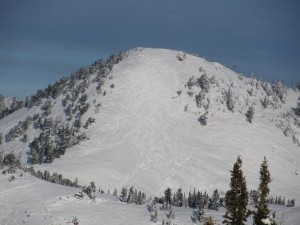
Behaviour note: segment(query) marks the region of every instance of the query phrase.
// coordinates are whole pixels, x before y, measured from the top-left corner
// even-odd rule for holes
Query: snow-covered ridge
[[[229,172],[238,154],[242,156],[244,169],[249,189],[256,189],[258,184],[258,174],[259,166],[265,155],[268,159],[272,176],[271,193],[275,195],[284,195],[288,198],[300,199],[300,183],[299,170],[300,149],[297,144],[299,137],[299,118],[293,113],[300,93],[290,89],[284,89],[282,96],[265,83],[255,78],[246,78],[219,64],[209,62],[202,58],[181,52],[163,49],[150,49],[138,48],[128,52],[126,57],[107,71],[94,70],[82,80],[74,80],[75,84],[70,89],[70,80],[64,92],[55,98],[43,99],[41,105],[30,108],[23,108],[0,120],[0,129],[4,137],[21,121],[25,121],[27,117],[40,114],[42,118],[52,118],[62,124],[67,124],[71,127],[75,125],[81,107],[89,104],[88,109],[80,116],[81,124],[78,133],[85,133],[87,138],[70,148],[62,155],[51,163],[35,165],[36,169],[56,171],[71,179],[78,177],[80,183],[87,184],[92,180],[106,190],[132,185],[150,194],[159,194],[168,186],[174,189],[181,187],[186,191],[195,188],[211,192],[215,189],[228,190]],[[26,132],[28,140],[23,142],[24,134],[0,145],[0,151],[6,154],[12,151],[19,155],[24,163],[28,162],[29,143],[40,136],[41,130],[33,127],[37,121],[33,121]],[[246,119],[250,107],[255,108],[252,124]],[[199,78],[206,74],[210,90],[205,90],[203,83]],[[51,104],[51,114],[46,113],[48,100]],[[76,113],[66,114],[68,106]],[[96,119],[84,128],[89,118]],[[231,92],[232,103],[228,103],[229,92]],[[268,102],[266,109],[263,103],[266,97]],[[233,109],[229,110],[228,104],[234,104]],[[78,95],[76,101],[71,99],[74,95]],[[68,94],[71,100],[65,101]],[[203,119],[208,123],[204,127]],[[83,98],[83,106],[79,100]],[[84,89],[78,91],[78,87]]]

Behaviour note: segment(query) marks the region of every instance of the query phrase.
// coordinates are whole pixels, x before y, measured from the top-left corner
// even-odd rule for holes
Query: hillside
[[[15,175],[16,179],[13,183],[7,180],[10,175],[0,176],[0,221],[1,225],[23,224],[34,225],[47,224],[52,225],[73,224],[72,220],[77,217],[80,225],[95,225],[99,224],[116,225],[122,224],[129,225],[144,225],[155,224],[150,222],[150,213],[147,208],[149,202],[145,205],[140,206],[132,205],[128,205],[120,201],[115,197],[104,194],[96,193],[96,199],[93,203],[86,195],[83,199],[78,199],[73,196],[81,189],[76,188],[72,188],[56,184],[52,184],[33,177],[28,174],[24,174],[20,177],[21,174],[19,170]],[[299,206],[290,208],[282,206],[271,206],[271,210],[275,210],[280,221],[283,214],[286,225],[297,225],[299,221]],[[191,225],[193,224],[190,218],[193,210],[189,208],[180,208],[174,207],[175,215],[174,223],[180,225]],[[206,215],[212,215],[217,224],[221,224],[224,207],[220,211],[206,210]],[[162,220],[167,221],[166,211],[158,210],[158,220],[157,224],[161,224]],[[253,223],[249,220],[249,225]]]
[[[280,82],[272,86],[253,77],[247,78],[217,63],[209,62],[202,58],[181,52],[162,49],[151,49],[137,48],[127,53],[110,65],[89,67],[79,71],[71,78],[63,80],[57,85],[59,91],[55,92],[49,87],[46,97],[36,101],[29,107],[24,107],[0,120],[0,128],[4,138],[21,121],[25,121],[28,116],[39,114],[40,120],[45,124],[45,118],[53,118],[52,122],[62,127],[60,132],[67,127],[76,127],[77,131],[70,130],[76,137],[58,157],[49,156],[36,159],[35,169],[61,173],[69,179],[78,178],[80,184],[86,185],[93,181],[104,190],[117,188],[119,190],[124,186],[134,186],[150,195],[161,195],[167,186],[175,190],[180,187],[187,192],[194,188],[211,192],[215,189],[227,191],[229,182],[229,171],[239,153],[243,160],[243,167],[249,189],[257,189],[259,168],[264,156],[268,159],[272,179],[271,194],[286,196],[286,198],[296,198],[296,205],[300,198],[300,177],[299,118],[294,112],[300,93],[283,87]],[[0,144],[0,151],[4,155],[13,151],[25,163],[32,163],[35,156],[27,157],[32,150],[29,144],[42,133],[49,136],[52,141],[62,143],[61,139],[57,140],[57,128],[42,129],[38,126],[38,118],[28,123],[28,128]],[[247,120],[245,115],[251,106],[255,109],[252,124]],[[204,78],[198,80],[203,74],[207,75],[209,86],[208,91]],[[36,147],[34,155],[41,151],[51,151]],[[93,118],[85,129],[84,125],[89,118]]]

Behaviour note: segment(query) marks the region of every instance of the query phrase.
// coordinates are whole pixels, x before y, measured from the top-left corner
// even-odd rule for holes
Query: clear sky
[[[257,77],[270,80],[283,80],[289,86],[293,82],[300,80],[300,0],[294,0],[123,0],[28,0],[24,1],[10,0],[0,0],[0,95],[13,96],[23,99],[40,88],[44,88],[61,77],[68,75],[79,67],[90,64],[97,59],[106,58],[109,54],[138,47],[167,48],[195,53],[211,61],[216,61],[231,67],[235,65],[237,70],[248,75],[253,72]]]

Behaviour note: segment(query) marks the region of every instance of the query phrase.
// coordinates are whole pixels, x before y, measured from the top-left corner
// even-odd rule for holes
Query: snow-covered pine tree
[[[117,189],[115,188],[113,192],[113,196],[117,196]]]
[[[206,111],[204,114],[199,117],[199,119],[198,119],[201,124],[201,125],[206,126],[207,124],[208,117],[208,113]]]
[[[242,166],[242,160],[239,155],[235,163],[231,172],[231,176],[230,189],[226,194],[226,212],[224,216],[222,216],[226,219],[223,221],[224,224],[229,225],[245,225],[246,218],[250,215],[250,211],[246,208],[248,203],[248,192],[247,190],[245,177],[243,176],[243,172],[241,168]]]
[[[194,85],[195,87],[196,81],[194,76],[193,76],[191,77],[190,77],[188,82],[187,83],[188,88],[191,90]]]
[[[156,223],[158,219],[157,216],[157,207],[155,198],[154,198],[151,203],[151,214],[150,218],[152,222]]]
[[[142,196],[141,200],[142,198],[142,203],[140,204],[145,204],[146,202],[146,193],[142,192]]]
[[[204,203],[204,199],[202,194],[201,197],[196,209],[191,217],[191,218],[193,222],[198,222],[196,221],[202,222],[204,219],[204,213],[205,215],[204,208],[205,204]]]
[[[267,204],[268,198],[267,200],[270,191],[269,186],[270,181],[271,183],[271,177],[270,173],[268,169],[268,164],[265,156],[264,159],[261,165],[260,170],[260,182],[258,190],[258,199],[255,205],[255,209],[253,214],[254,224],[257,225],[264,225],[263,221],[261,220],[269,218],[269,215],[270,211]]]
[[[250,198],[250,204],[255,204],[257,202],[258,196],[258,191],[256,190],[250,190],[249,196]],[[276,196],[276,200],[277,202],[277,198]]]
[[[226,91],[226,103],[228,110],[231,110],[229,111],[234,112],[234,105],[233,94],[230,86],[227,93]]]
[[[208,76],[207,76],[205,72],[198,80],[198,83],[202,90],[206,92],[207,94],[209,91],[210,85]]]
[[[183,197],[182,188],[179,188],[176,193],[174,201],[174,206],[181,207],[183,206]]]
[[[127,202],[128,204],[132,204],[134,201],[134,190],[133,186],[131,186],[128,192]]]
[[[133,201],[137,206],[138,202],[138,198],[137,200],[138,196],[137,189],[134,190],[133,199]]]
[[[205,92],[201,90],[197,96],[196,95],[196,99],[197,107],[201,108],[204,104],[205,96]]]
[[[252,123],[255,111],[253,106],[250,106],[246,114],[247,121],[251,123]]]
[[[300,116],[300,102],[298,102],[296,108],[294,110],[295,115]]]
[[[220,196],[218,190],[216,189],[213,193],[212,198],[211,196],[210,201],[208,207],[209,208],[215,210],[217,210],[218,211],[220,207]]]
[[[269,97],[267,96],[266,95],[262,101],[262,104],[265,109],[267,109],[271,102]]]
[[[123,187],[121,191],[120,198],[120,199],[122,202],[126,202],[127,200],[127,187]]]
[[[167,188],[164,193],[164,200],[165,206],[164,210],[167,210],[171,207],[172,203],[172,190],[171,188]]]
[[[286,89],[283,83],[284,82],[279,81],[275,81],[274,83],[273,81],[272,87],[273,91],[278,98],[279,98],[284,104],[286,100]]]
[[[168,213],[167,214],[167,218],[173,220],[171,219],[175,219],[175,213],[172,207],[171,207]]]

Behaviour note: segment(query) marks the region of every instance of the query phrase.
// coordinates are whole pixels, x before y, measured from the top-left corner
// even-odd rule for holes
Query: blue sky
[[[247,75],[253,72],[257,77],[270,80],[283,80],[288,86],[300,79],[300,1],[296,0],[208,0],[92,0],[28,0],[24,1],[10,0],[0,0],[0,94],[23,99],[40,88],[44,88],[61,77],[68,75],[79,67],[90,64],[97,59],[101,58],[105,59],[109,54],[138,47],[168,48],[195,53],[211,61],[216,61],[231,67],[235,65],[238,71],[242,71]]]

